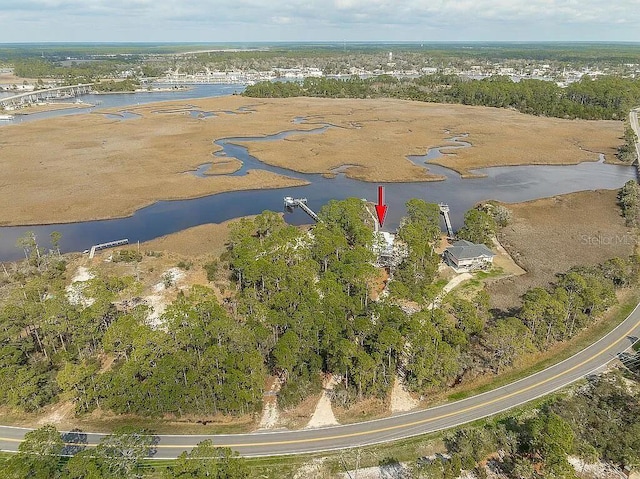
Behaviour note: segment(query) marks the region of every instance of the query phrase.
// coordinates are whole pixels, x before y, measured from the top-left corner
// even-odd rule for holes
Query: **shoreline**
[[[82,103],[70,102],[58,102],[54,103],[50,103],[39,105],[35,104],[16,110],[9,112],[15,116],[26,116],[39,113],[72,109],[81,109],[94,108],[96,104],[81,102]]]
[[[181,174],[213,161],[212,155],[220,149],[214,141],[225,138],[255,138],[298,129],[310,129],[317,123],[336,125],[320,134],[290,135],[281,140],[246,144],[248,152],[265,164],[300,173],[332,174],[337,165],[354,165],[344,173],[348,178],[369,183],[438,182],[443,177],[428,170],[431,165],[443,166],[458,173],[470,174],[468,170],[498,166],[549,165],[572,165],[590,160],[595,154],[583,150],[600,151],[609,156],[616,144],[622,124],[604,121],[572,121],[534,117],[506,110],[456,105],[427,104],[400,100],[347,100],[304,98],[288,99],[257,99],[228,95],[223,97],[165,101],[119,107],[142,116],[134,122],[113,120],[100,115],[80,114],[21,123],[0,129],[5,183],[0,190],[0,201],[14,206],[3,218],[2,226],[31,226],[74,223],[130,217],[137,211],[159,201],[196,199],[224,192],[280,188],[309,183],[253,167],[252,174],[244,176],[207,175],[207,180]],[[468,132],[471,146],[418,166],[406,158],[410,155],[423,155],[431,148],[442,148],[446,154],[446,140],[460,131]],[[229,113],[202,120],[171,113],[167,108]],[[295,122],[303,112],[310,123],[303,126]],[[61,108],[87,107],[73,104]],[[237,114],[248,107],[251,113]]]
[[[178,91],[190,91],[195,89],[192,85],[188,87],[168,88],[154,88],[150,90],[146,89],[141,89],[122,91],[100,91],[94,90],[89,94],[100,95],[106,95],[125,94],[148,93],[168,93]],[[166,100],[169,101],[175,101],[173,100]]]
[[[156,199],[133,210],[118,215],[99,217],[98,216],[85,219],[80,219],[63,221],[41,222],[12,223],[0,221],[0,228],[9,227],[34,227],[58,225],[67,225],[80,224],[98,221],[105,221],[129,218],[133,217],[137,212],[153,205],[159,202],[184,201],[195,200],[226,193],[237,192],[244,192],[288,188],[292,188],[309,185],[310,183],[304,180],[299,180],[295,178],[281,176],[285,184],[277,186],[238,188],[218,191],[195,196],[190,196],[166,198]],[[220,176],[224,176],[224,174],[211,174],[205,176],[213,178]],[[259,170],[247,170],[248,175]],[[219,224],[235,220],[235,218],[223,222],[215,224]],[[186,171],[181,174],[190,173]],[[180,232],[178,232],[170,234],[176,234]]]
[[[588,164],[599,163],[601,160],[589,160],[570,162],[540,162],[523,164],[515,162],[511,163],[504,163],[497,165],[492,165],[474,168],[466,169],[450,165],[444,162],[440,162],[436,159],[428,162],[427,165],[431,164],[450,169],[460,174],[462,179],[473,179],[486,178],[489,176],[485,173],[476,173],[480,170],[488,170],[493,168],[512,167],[545,166],[556,166],[560,167],[567,166],[576,166],[582,164]],[[612,165],[627,166],[632,166],[632,164],[616,161],[612,161],[605,159],[604,163]]]

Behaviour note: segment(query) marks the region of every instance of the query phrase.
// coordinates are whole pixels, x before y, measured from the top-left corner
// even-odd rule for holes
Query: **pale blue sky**
[[[295,41],[621,41],[640,42],[640,0],[311,0],[234,0],[0,0],[0,43],[63,41],[92,42],[180,42]]]

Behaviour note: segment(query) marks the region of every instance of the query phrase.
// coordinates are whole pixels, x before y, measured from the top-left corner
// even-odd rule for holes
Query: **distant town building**
[[[486,269],[492,265],[495,254],[488,247],[483,244],[477,244],[464,240],[459,240],[445,250],[443,256],[445,262],[458,272],[463,272],[481,269]]]

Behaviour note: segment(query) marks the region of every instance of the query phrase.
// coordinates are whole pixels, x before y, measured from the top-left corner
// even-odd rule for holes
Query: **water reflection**
[[[321,125],[310,130],[293,130],[261,137],[217,139],[214,143],[222,148],[215,156],[238,158],[243,167],[228,176],[246,175],[249,169],[257,169],[309,181],[309,185],[294,188],[230,192],[189,200],[161,201],[139,210],[131,217],[107,220],[54,225],[0,228],[0,260],[17,260],[23,252],[15,246],[17,239],[28,231],[35,231],[41,246],[46,247],[50,233],[55,230],[62,233],[62,251],[82,251],[97,243],[126,238],[131,242],[144,241],[205,223],[217,223],[242,216],[258,214],[267,209],[282,211],[284,196],[306,197],[311,208],[317,211],[330,200],[350,197],[365,198],[375,202],[377,195],[377,184],[347,178],[344,173],[350,165],[344,165],[333,170],[334,175],[307,174],[263,163],[239,143],[273,141],[281,141],[292,135],[322,134],[334,125]],[[464,179],[455,171],[427,162],[445,154],[454,154],[456,149],[471,146],[464,139],[466,135],[458,134],[447,140],[448,146],[433,148],[421,155],[407,156],[408,160],[419,166],[428,168],[430,174],[441,176],[445,181],[397,183],[386,183],[386,199],[389,209],[384,230],[394,230],[405,213],[404,203],[412,198],[421,198],[429,202],[449,203],[454,227],[461,226],[464,212],[479,201],[494,199],[506,202],[518,202],[584,190],[620,188],[627,180],[636,178],[635,167],[591,162],[568,166],[516,166],[487,168],[472,171],[484,177]],[[168,100],[178,100],[229,94],[243,90],[240,85],[199,85],[190,90],[181,90],[170,93],[148,93],[117,95],[84,95],[82,100],[99,104],[92,108],[41,113],[17,118],[14,123],[108,108],[123,108],[113,119],[127,120],[138,116],[126,110],[133,105]],[[251,107],[243,107],[237,111],[207,112],[188,107],[181,109],[188,116],[202,118],[219,114],[251,113]],[[286,216],[288,222],[295,224],[309,223],[310,219],[298,209]],[[205,174],[212,163],[205,163],[190,173],[209,181],[211,176]],[[293,119],[293,125],[309,123],[312,119],[301,116]]]
[[[308,197],[309,206],[317,212],[328,200],[355,197],[376,200],[377,184],[351,179],[341,174],[334,178],[327,178],[320,174],[307,174],[265,164],[249,153],[246,147],[236,143],[279,141],[291,135],[320,134],[332,127],[328,125],[307,131],[294,130],[256,138],[227,138],[214,141],[223,148],[219,156],[234,157],[242,161],[242,168],[231,175],[244,175],[250,169],[260,169],[309,181],[309,185],[294,188],[230,192],[190,200],[160,201],[126,218],[57,225],[0,228],[0,260],[14,260],[20,258],[21,252],[15,245],[17,239],[28,231],[35,231],[43,246],[52,231],[59,231],[63,234],[62,245],[64,251],[82,251],[97,243],[128,237],[131,242],[144,241],[205,223],[217,223],[241,216],[258,214],[267,209],[278,211],[282,210],[284,196]],[[460,227],[465,211],[481,200],[494,199],[506,202],[518,202],[588,189],[606,189],[619,188],[628,180],[636,177],[635,167],[591,162],[568,166],[521,166],[486,168],[473,171],[485,177],[462,179],[459,174],[442,166],[424,163],[453,149],[447,146],[430,149],[425,155],[409,156],[409,160],[428,169],[431,174],[442,176],[446,180],[431,182],[386,183],[386,200],[390,210],[384,225],[386,230],[394,230],[405,212],[404,204],[411,198],[421,198],[429,202],[444,202],[450,205],[454,227]],[[311,221],[304,213],[298,210],[286,216],[288,223],[303,224]],[[470,146],[457,136],[449,140],[461,148]],[[198,169],[204,172],[205,164]]]

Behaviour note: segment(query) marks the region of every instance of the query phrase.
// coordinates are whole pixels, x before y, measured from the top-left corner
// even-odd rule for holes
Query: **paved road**
[[[640,163],[640,124],[638,119],[638,115],[640,112],[640,107],[630,111],[629,118],[631,127],[634,131],[638,140],[636,144],[636,151],[638,160]]]
[[[633,344],[640,336],[640,305],[638,305],[625,321],[605,337],[568,359],[538,373],[500,388],[463,400],[424,410],[356,424],[294,431],[260,432],[230,435],[158,435],[153,458],[176,458],[183,450],[188,450],[205,439],[211,439],[215,445],[230,447],[245,456],[266,456],[320,452],[387,442],[450,428],[504,411],[553,392],[605,366]],[[28,429],[5,426],[0,426],[0,450],[15,451]],[[104,435],[92,433],[76,433],[65,436],[66,443],[97,444]],[[640,139],[637,108],[630,113],[630,124]]]
[[[619,354],[629,348],[640,336],[640,305],[638,305],[625,321],[603,338],[572,357],[545,370],[501,388],[460,401],[424,410],[356,424],[295,431],[261,432],[230,435],[163,435],[156,438],[158,442],[153,457],[158,458],[174,458],[203,440],[210,439],[218,446],[229,446],[245,456],[259,456],[293,454],[317,452],[381,443],[423,434],[453,427],[509,409],[557,390],[605,366]],[[27,429],[0,426],[0,449],[14,452]],[[102,434],[86,433],[73,440],[66,438],[66,442],[77,442],[93,445],[100,441]]]

